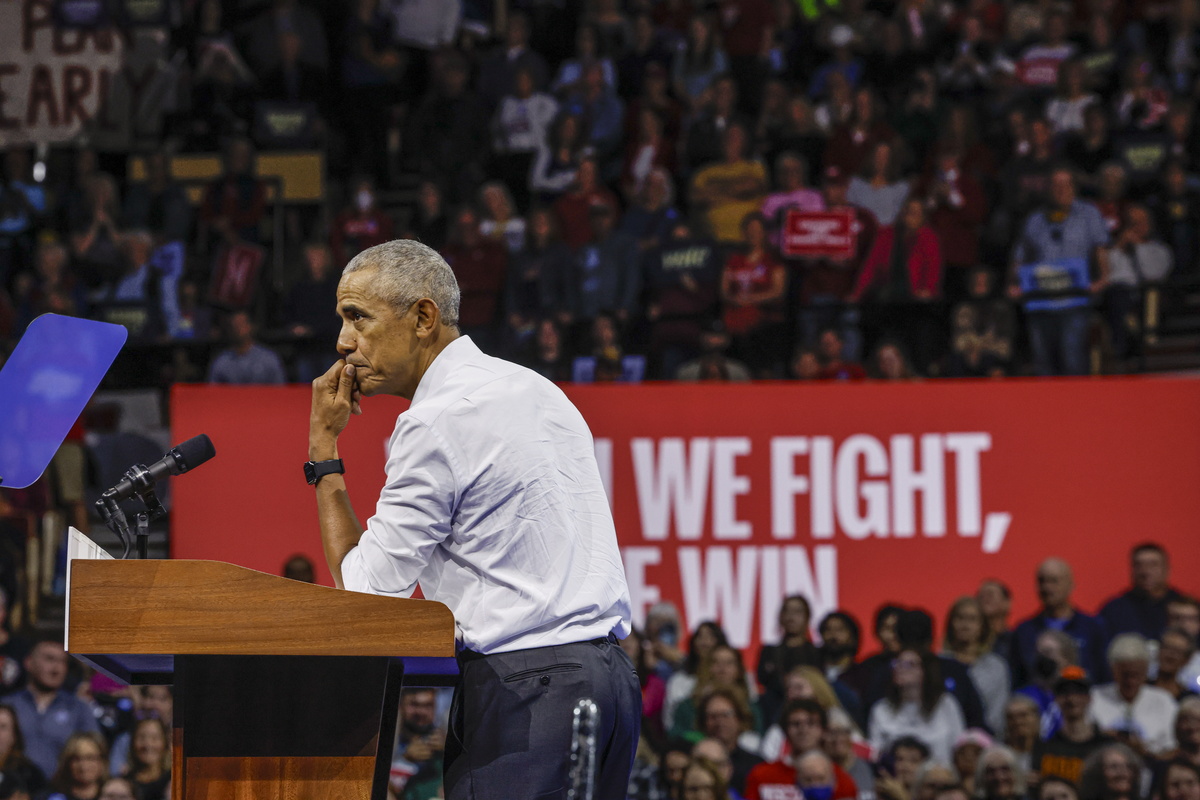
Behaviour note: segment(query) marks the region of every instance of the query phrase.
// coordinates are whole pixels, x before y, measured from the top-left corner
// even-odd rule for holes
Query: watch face
[[[311,485],[316,483],[317,477],[315,473],[314,464],[313,462],[305,462],[304,467],[304,472],[307,483]]]

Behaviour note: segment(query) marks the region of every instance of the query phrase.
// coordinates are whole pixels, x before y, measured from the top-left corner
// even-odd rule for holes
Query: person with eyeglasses
[[[58,767],[50,780],[50,791],[42,796],[44,800],[98,800],[101,786],[108,777],[107,760],[107,746],[102,736],[96,732],[74,733],[67,741],[59,757]]]
[[[917,737],[928,745],[934,760],[950,764],[953,743],[967,727],[961,706],[945,688],[936,656],[907,649],[896,656],[892,663],[892,681],[885,696],[873,705],[870,712],[868,729],[871,745],[880,752],[901,736],[909,735]]]
[[[692,760],[685,770],[680,793],[680,800],[726,800],[729,796],[729,788],[715,767],[704,759],[697,758]]]
[[[115,777],[109,779],[102,784],[97,800],[142,800],[134,785],[127,778]]]

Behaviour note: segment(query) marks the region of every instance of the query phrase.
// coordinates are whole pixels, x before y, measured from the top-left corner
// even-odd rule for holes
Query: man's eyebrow
[[[344,314],[358,313],[363,316],[366,316],[364,312],[358,307],[352,303],[345,303],[340,306],[340,312]]]

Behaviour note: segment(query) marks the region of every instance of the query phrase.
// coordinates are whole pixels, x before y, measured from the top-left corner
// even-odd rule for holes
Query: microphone
[[[183,474],[215,457],[214,446],[207,435],[202,434],[188,440],[173,448],[162,458],[148,467],[135,464],[115,486],[103,493],[102,497],[105,502],[120,502],[134,496],[139,496],[149,491],[159,481],[169,476]]]

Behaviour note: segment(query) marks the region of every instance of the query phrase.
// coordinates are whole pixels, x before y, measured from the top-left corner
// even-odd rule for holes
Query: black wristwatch
[[[321,478],[330,474],[345,474],[344,464],[342,459],[334,459],[314,462],[310,461],[304,463],[304,472],[308,485],[316,485]]]

